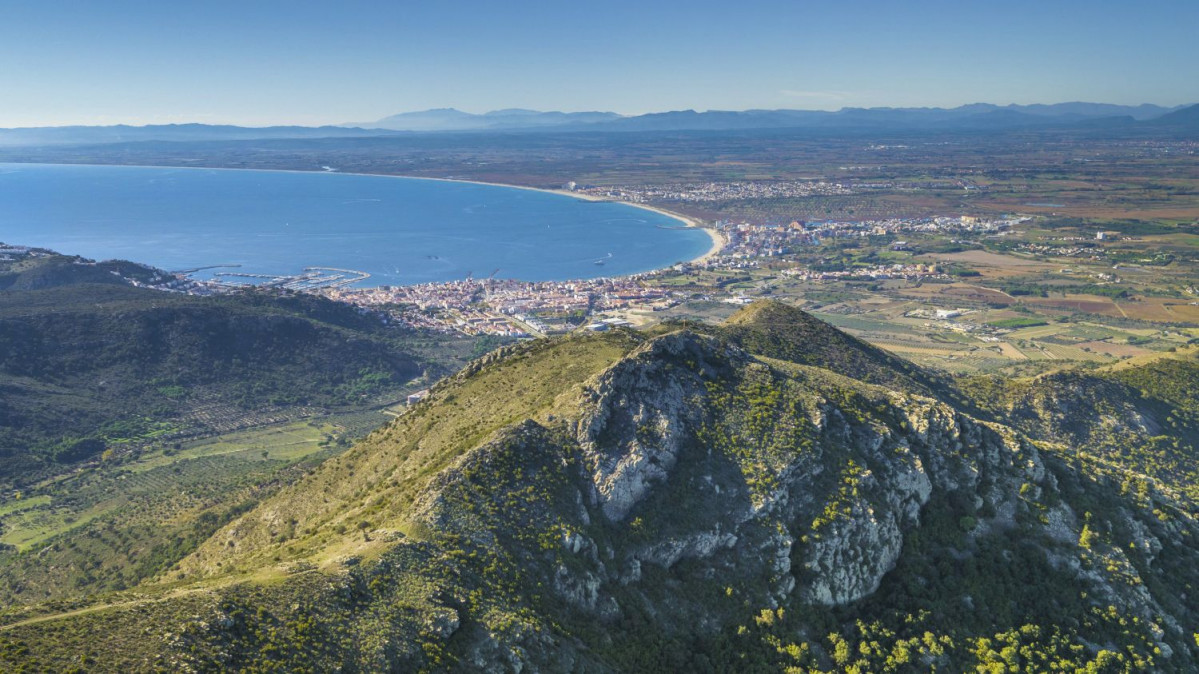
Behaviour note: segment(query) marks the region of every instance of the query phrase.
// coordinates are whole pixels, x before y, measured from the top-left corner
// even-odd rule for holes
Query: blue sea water
[[[305,266],[339,267],[368,272],[372,277],[360,285],[398,285],[488,276],[497,268],[497,277],[536,281],[623,275],[659,268],[700,256],[710,247],[710,238],[700,230],[663,229],[681,224],[664,215],[623,204],[587,201],[564,195],[488,185],[403,178],[321,173],[62,165],[0,164],[0,242],[46,248],[96,259],[127,259],[174,271],[216,265],[242,265],[235,271],[274,275],[299,274]]]

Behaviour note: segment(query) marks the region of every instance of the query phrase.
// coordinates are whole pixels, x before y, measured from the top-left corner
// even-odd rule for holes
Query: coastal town
[[[188,294],[221,294],[251,285],[288,291],[313,293],[375,313],[389,324],[465,335],[510,338],[542,337],[578,329],[603,330],[630,320],[637,322],[695,298],[696,288],[676,282],[689,274],[741,272],[769,267],[780,278],[809,283],[906,279],[915,282],[950,279],[946,270],[933,264],[884,263],[841,269],[795,262],[791,254],[814,249],[828,241],[887,237],[892,250],[908,250],[908,243],[898,237],[932,234],[951,235],[1002,236],[1027,217],[984,218],[945,217],[770,223],[718,220],[706,229],[715,242],[712,250],[700,259],[630,276],[534,282],[488,277],[406,285],[356,286],[370,277],[366,272],[313,266],[291,276],[260,275],[236,269],[189,269],[161,275],[130,277],[132,284]],[[762,189],[741,184],[709,183],[662,188],[653,198],[688,194],[697,199],[705,194]],[[839,186],[822,183],[791,183],[769,189],[780,190],[844,189]],[[7,258],[42,255],[47,251],[11,246],[0,251]],[[619,192],[602,195],[637,201],[651,197],[648,193]],[[738,302],[737,293],[718,292],[710,298]]]
[[[575,183],[567,183],[566,189],[586,196],[638,204],[667,202],[706,203],[756,199],[800,198],[818,196],[850,195],[853,191],[839,183],[832,183],[825,181],[781,181],[759,182],[730,182],[673,183],[660,185],[599,187],[593,186],[579,186]]]
[[[780,276],[806,282],[857,280],[949,280],[946,271],[930,264],[882,264],[845,270],[823,270],[786,262],[784,257],[802,247],[818,246],[825,239],[928,233],[1000,235],[1025,218],[982,219],[970,217],[938,217],[932,218],[773,224],[758,224],[718,221],[710,231],[719,243],[719,251],[702,259],[661,270],[621,277],[535,282],[488,278],[411,285],[358,288],[344,284],[310,289],[318,294],[383,314],[388,321],[407,326],[473,335],[522,338],[543,336],[578,329],[602,330],[620,322],[669,309],[692,298],[695,290],[662,282],[666,279],[693,272],[756,269],[766,263],[782,265]],[[893,246],[902,248],[906,242],[898,241]]]

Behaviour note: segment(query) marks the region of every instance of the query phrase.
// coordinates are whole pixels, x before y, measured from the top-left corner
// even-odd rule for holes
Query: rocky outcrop
[[[715,340],[691,334],[676,334],[652,340],[601,375],[585,393],[584,409],[577,425],[577,439],[593,481],[592,498],[610,521],[620,521],[655,483],[663,482],[677,461],[682,445],[699,424],[701,411],[697,398],[703,392],[702,377],[715,375],[715,367],[711,362]]]
[[[920,528],[930,501],[965,503],[963,521],[952,523],[973,537],[987,536],[1039,517],[1046,552],[1107,600],[1134,604],[1147,621],[1162,611],[1145,587],[1120,588],[1077,553],[1082,517],[1056,496],[1059,486],[1034,445],[1007,426],[980,421],[940,401],[862,384],[815,368],[763,362],[714,338],[682,332],[651,339],[588,383],[570,431],[577,453],[577,490],[556,546],[564,560],[547,569],[551,592],[575,610],[602,620],[616,619],[632,604],[658,618],[660,629],[689,629],[698,624],[719,625],[717,610],[662,591],[646,578],[683,568],[686,577],[728,588],[743,602],[772,608],[798,602],[832,606],[848,605],[873,594],[902,555],[909,535]],[[1155,535],[1133,518],[1128,525],[1149,559],[1162,548]],[[498,442],[535,443],[545,429],[526,421]],[[1131,577],[1137,571],[1121,550],[1108,557]],[[796,433],[796,445],[779,448],[773,441],[779,433]],[[486,444],[463,461],[480,461],[496,450]],[[970,557],[969,542],[954,555]],[[470,533],[479,542],[488,538],[482,531]],[[444,517],[427,521],[445,527]]]
[[[429,540],[396,544],[422,548],[421,561],[405,573],[455,590],[403,608],[433,647],[453,648],[462,667],[487,671],[611,670],[611,662],[592,655],[612,645],[609,634],[642,630],[687,644],[768,615],[801,614],[812,605],[842,607],[837,614],[877,595],[897,566],[911,572],[913,558],[927,566],[903,581],[917,587],[937,583],[942,563],[977,562],[995,541],[1019,540],[998,553],[1005,561],[1014,549],[1025,555],[1019,561],[1070,586],[1060,602],[1077,606],[1081,622],[1113,606],[1152,635],[1150,651],[1179,658],[1189,598],[1165,597],[1155,579],[1163,566],[1187,567],[1199,527],[1152,488],[1138,503],[1083,489],[1095,489],[1054,451],[1005,425],[977,418],[942,400],[867,384],[815,367],[756,357],[715,337],[680,331],[648,339],[586,383],[570,418],[516,421],[460,455],[414,493],[403,514]],[[1106,498],[1119,504],[1101,518],[1090,510]],[[988,599],[955,595],[953,601],[972,608]],[[284,512],[262,507],[263,516],[284,516]],[[345,573],[363,573],[366,561]],[[529,355],[531,345],[511,352]]]

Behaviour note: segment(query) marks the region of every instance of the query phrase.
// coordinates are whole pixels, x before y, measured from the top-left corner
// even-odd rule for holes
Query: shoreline
[[[646,211],[651,211],[683,223],[687,229],[701,229],[713,243],[702,256],[686,260],[690,263],[703,263],[715,257],[728,245],[729,240],[714,227],[706,227],[695,218],[654,206],[598,197],[594,197],[590,194],[580,194],[569,189],[552,189],[544,187],[530,187],[526,185],[509,185],[505,182],[485,182],[481,180],[463,180],[456,177],[419,177],[407,175],[391,175],[379,173],[345,173],[341,175],[371,175],[385,177],[404,177],[411,180],[439,180],[443,182],[463,182],[467,185],[482,185],[490,187],[510,187],[514,189],[527,189],[531,192],[541,192],[571,197],[585,201],[597,201],[597,203],[622,204]],[[312,171],[295,171],[295,173],[312,173]],[[338,171],[321,171],[321,173],[338,173]],[[114,164],[98,164],[98,166],[114,166]],[[254,170],[271,170],[269,169],[250,169]]]
[[[700,229],[711,239],[711,245],[708,251],[700,256],[687,261],[691,263],[705,262],[719,254],[727,244],[727,238],[714,228],[708,227],[692,217],[654,206],[593,196],[562,189],[553,189],[471,180],[447,178],[426,178],[383,174],[345,173],[343,175],[376,176],[428,180],[433,180],[498,187],[502,187],[554,194],[571,197],[585,201],[596,202],[615,203],[653,212],[673,219],[683,223],[686,228]]]
[[[9,162],[0,162],[10,165],[116,167],[185,170],[207,170],[278,173],[323,174],[435,181],[517,189],[572,197],[583,201],[615,203],[653,212],[679,221],[687,227],[702,230],[712,240],[709,249],[701,255],[685,262],[689,263],[704,263],[718,255],[727,244],[727,238],[714,228],[705,226],[696,219],[658,207],[598,197],[561,189],[553,189],[466,179],[426,177],[389,174],[295,169],[240,168],[224,167],[121,164]],[[670,268],[664,267],[636,273],[647,273]]]

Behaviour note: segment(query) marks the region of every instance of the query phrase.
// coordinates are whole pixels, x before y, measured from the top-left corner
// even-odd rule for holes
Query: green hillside
[[[217,529],[190,554],[135,587],[87,600],[13,607],[0,620],[0,665],[33,670],[312,671],[1194,671],[1199,608],[1191,598],[1199,581],[1199,527],[1177,483],[1126,467],[1137,455],[1101,451],[1111,414],[1091,399],[1095,415],[1053,415],[1063,393],[1111,398],[1104,386],[1116,386],[1161,418],[1152,429],[1185,456],[1196,393],[1178,367],[1149,364],[1087,375],[1101,380],[1089,388],[1071,379],[1076,373],[1012,383],[965,382],[959,390],[911,366],[890,369],[890,359],[792,309],[756,306],[725,327],[577,335],[505,348],[436,386],[429,399],[345,452],[311,468]],[[972,395],[981,411],[973,415],[952,400]]]
[[[1195,384],[1199,381],[1199,349],[1190,348],[1140,363],[1127,364],[1119,368],[1094,371],[1070,370],[1043,375],[1027,381],[987,377],[959,381],[981,408],[1035,438],[1061,444],[1072,451],[1130,469],[1152,479],[1182,500],[1193,513],[1199,513],[1199,393]],[[1122,490],[1127,492],[1131,485],[1123,485]]]
[[[197,297],[118,285],[80,284],[36,290],[0,292],[0,452],[5,458],[0,469],[0,484],[97,457],[107,449],[129,450],[156,438],[220,430],[242,416],[247,426],[264,417],[360,407],[382,395],[394,396],[408,382],[431,369],[434,376],[447,370],[424,354],[414,355],[415,345],[432,339],[388,328],[350,308],[313,297],[282,297],[253,292],[217,297]]]

